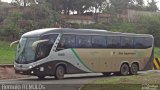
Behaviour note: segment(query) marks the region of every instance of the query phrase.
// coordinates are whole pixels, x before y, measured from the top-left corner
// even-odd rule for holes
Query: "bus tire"
[[[59,65],[61,66],[57,66],[55,73],[55,78],[58,79],[63,79],[64,77],[65,70],[63,66]]]
[[[128,75],[129,71],[129,65],[125,63],[121,65],[120,72],[121,75],[124,76]]]
[[[38,76],[37,75],[38,79],[42,80],[45,79],[45,76]]]
[[[133,75],[137,75],[138,73],[139,68],[138,64],[134,63],[131,65],[130,72],[130,74]]]

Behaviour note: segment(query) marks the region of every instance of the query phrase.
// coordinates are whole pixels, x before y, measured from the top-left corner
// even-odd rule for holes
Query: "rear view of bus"
[[[67,29],[63,29],[48,28],[44,29],[41,29],[28,32],[22,35],[18,45],[17,44],[16,59],[14,65],[16,73],[26,75],[34,75],[39,77],[39,79],[43,79],[46,76],[54,76],[58,79],[63,79],[65,74],[88,73],[103,73],[104,75],[108,75],[113,72],[114,73],[119,73],[122,75],[137,74],[137,71],[144,70],[148,70],[152,68],[153,52],[153,44],[154,40],[152,35],[143,35],[133,34],[117,33],[101,30]]]

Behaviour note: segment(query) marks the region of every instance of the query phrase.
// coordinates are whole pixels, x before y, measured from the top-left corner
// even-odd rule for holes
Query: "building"
[[[140,16],[160,16],[160,12],[156,12],[142,11],[130,10],[126,10],[128,11],[122,15],[126,15],[125,16],[124,20],[126,17],[126,20],[130,22],[134,22],[135,20],[139,19]]]
[[[71,23],[84,24],[91,24],[95,23],[95,18],[94,20],[93,16],[89,16],[77,15],[62,15],[61,18],[63,20],[67,23]]]
[[[91,15],[62,15],[61,19],[68,23],[72,23],[83,24],[92,24],[98,22],[100,23],[105,22],[111,22],[116,19],[118,20],[130,22],[137,22],[137,21],[140,17],[141,16],[155,16],[153,15],[157,16],[160,15],[160,12],[156,12],[142,11],[131,10],[127,9],[129,10],[124,10],[123,13],[119,14],[102,13],[98,13]]]

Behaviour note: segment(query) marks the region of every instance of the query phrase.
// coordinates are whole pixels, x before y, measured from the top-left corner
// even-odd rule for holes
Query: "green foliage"
[[[119,32],[128,33],[135,33],[136,31],[136,26],[134,24],[130,23],[123,22],[115,25],[112,25],[111,31]]]
[[[128,6],[131,1],[132,0],[110,0],[111,6],[110,8],[114,11],[112,12],[120,13],[124,10],[128,8]],[[111,11],[111,10],[110,9],[110,11]]]
[[[10,9],[6,12],[0,9],[0,16],[0,35],[2,40],[2,37],[6,37],[6,40],[12,41],[15,40],[20,37],[23,33],[33,30],[41,28],[44,28],[53,27],[53,24],[61,20],[59,18],[59,14],[54,11],[48,6],[47,5],[49,4],[43,5],[44,4],[40,4],[36,5],[33,5],[28,7],[22,8],[24,7],[18,7],[11,9]],[[3,11],[3,13],[1,14],[1,11]]]
[[[157,4],[156,6],[157,2],[155,0],[151,0],[151,2],[148,2],[149,7],[148,5],[147,10],[149,11],[157,11],[158,9]]]
[[[98,29],[102,29],[116,32],[131,33],[136,33],[136,26],[132,23],[122,22],[120,23],[99,23],[88,25],[81,26],[81,28]]]
[[[2,29],[0,33],[2,36],[5,36],[12,40],[16,39],[18,36],[20,30],[19,25],[19,23],[18,23],[22,16],[22,14],[18,12],[15,12],[13,13],[8,16],[7,17],[4,21],[3,23],[3,27],[0,29]]]
[[[160,57],[160,48],[156,47],[154,49],[154,57]]]
[[[1,56],[0,60],[0,64],[13,64],[15,58],[15,54],[16,46],[10,47],[9,46],[10,42],[0,41],[0,58]]]
[[[143,16],[142,18],[141,16],[140,22],[141,20],[141,24],[138,28],[142,30],[143,28],[143,32],[153,35],[155,40],[155,46],[156,46],[160,47],[160,41],[159,43],[160,33],[160,16]]]
[[[149,0],[151,1],[148,0],[147,2],[147,4],[144,0],[110,0],[110,3],[108,5],[106,4],[107,7],[103,10],[103,12],[118,13],[123,13],[124,10],[130,9],[137,10],[142,11],[140,10],[145,11],[153,11],[151,12],[156,11],[158,10],[157,3],[155,0]],[[147,5],[144,4],[146,3]]]

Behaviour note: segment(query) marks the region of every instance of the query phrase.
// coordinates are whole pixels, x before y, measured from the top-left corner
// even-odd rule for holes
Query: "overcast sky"
[[[155,0],[158,1],[157,5],[160,10],[160,1],[159,0]],[[0,1],[9,2],[9,4],[12,0],[2,0]],[[146,1],[148,0],[143,0]]]

